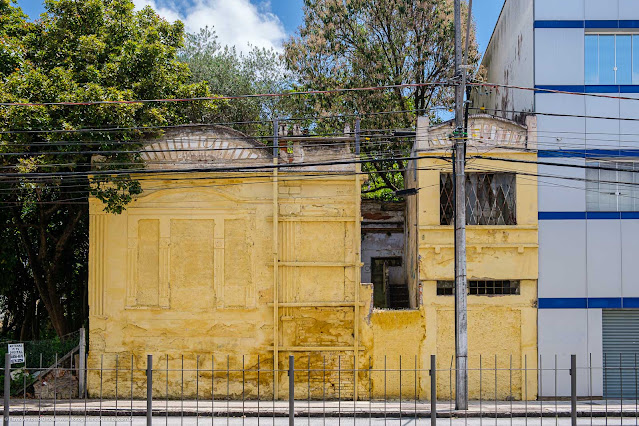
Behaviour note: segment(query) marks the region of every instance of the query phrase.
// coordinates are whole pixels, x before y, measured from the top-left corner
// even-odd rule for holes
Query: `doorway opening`
[[[374,291],[373,298],[374,307],[384,309],[408,309],[410,306],[408,285],[405,280],[404,271],[401,257],[379,257],[371,259],[371,279]]]

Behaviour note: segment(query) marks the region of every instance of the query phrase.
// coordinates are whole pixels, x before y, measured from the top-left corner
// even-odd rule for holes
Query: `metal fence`
[[[208,355],[193,357],[155,357],[114,356],[107,360],[103,355],[92,363],[79,363],[76,357],[57,359],[53,366],[27,364],[13,368],[7,353],[2,371],[4,378],[3,424],[32,422],[60,424],[118,422],[155,424],[236,422],[262,424],[328,423],[334,422],[367,423],[480,424],[538,424],[639,424],[639,365],[635,354],[610,355],[595,367],[589,355],[578,368],[575,354],[565,366],[556,358],[535,360],[534,366],[524,358],[522,366],[513,365],[513,356],[500,363],[497,357],[480,357],[468,372],[471,385],[469,406],[461,411],[454,407],[455,370],[451,360],[449,368],[442,368],[435,356],[425,359],[427,366],[423,368],[417,358],[387,357],[355,368],[351,357],[337,355],[335,364],[322,355],[289,356],[287,368],[273,368],[272,358],[255,358]],[[621,383],[619,394],[605,395],[610,380]],[[562,383],[568,386],[567,392],[561,392]]]

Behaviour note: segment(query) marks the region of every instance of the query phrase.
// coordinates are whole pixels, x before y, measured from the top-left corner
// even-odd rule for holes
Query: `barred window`
[[[487,296],[502,295],[520,295],[520,282],[516,280],[472,280],[468,282],[468,294],[471,295]],[[455,291],[455,285],[454,281],[437,281],[437,295],[443,296],[454,295]]]
[[[455,282],[453,281],[438,281],[437,284],[437,295],[442,296],[454,295]]]
[[[516,178],[514,173],[467,173],[466,178],[466,225],[516,225]],[[440,173],[440,225],[450,225],[454,223],[454,192],[453,177],[451,173]]]

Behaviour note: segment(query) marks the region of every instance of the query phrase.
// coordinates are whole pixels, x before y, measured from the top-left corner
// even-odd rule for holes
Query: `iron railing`
[[[177,356],[100,356],[83,364],[72,358],[48,367],[27,365],[12,367],[8,353],[2,371],[4,378],[3,424],[42,421],[65,424],[108,421],[145,423],[168,424],[174,421],[210,424],[235,418],[258,423],[305,422],[309,425],[321,421],[384,423],[389,422],[435,424],[557,424],[639,424],[639,365],[635,354],[620,354],[616,364],[609,361],[616,357],[610,354],[595,366],[590,355],[583,357],[579,366],[575,354],[566,365],[555,356],[548,360],[540,356],[533,365],[524,356],[520,366],[513,358],[481,357],[469,364],[470,404],[465,410],[457,410],[454,405],[455,370],[452,363],[443,368],[434,355],[424,360],[413,357],[396,357],[370,358],[365,365],[354,366],[351,356],[291,355],[283,368],[274,368],[271,357],[237,357],[212,355],[191,357]],[[26,377],[38,377],[30,384]],[[80,366],[88,365],[83,375]],[[606,380],[620,384],[612,387]]]

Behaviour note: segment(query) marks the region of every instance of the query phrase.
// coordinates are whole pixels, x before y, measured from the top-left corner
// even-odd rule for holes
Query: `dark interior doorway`
[[[371,280],[373,284],[374,292],[373,299],[374,307],[385,309],[405,309],[410,307],[408,286],[405,281],[402,261],[402,257],[381,257],[371,259]]]

